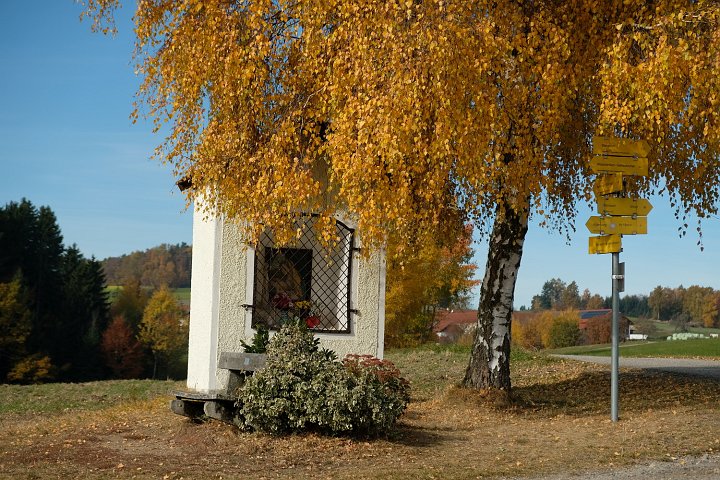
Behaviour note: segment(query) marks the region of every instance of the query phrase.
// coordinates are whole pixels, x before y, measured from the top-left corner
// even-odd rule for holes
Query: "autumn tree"
[[[139,280],[131,280],[124,285],[111,306],[111,314],[113,318],[117,316],[122,316],[127,322],[131,329],[135,332],[139,331],[144,312],[149,300],[149,295],[142,287]]]
[[[691,322],[698,323],[698,324],[703,322],[703,312],[707,303],[708,297],[712,295],[714,291],[712,287],[703,287],[696,285],[692,285],[686,289],[683,299],[683,310],[689,317]]]
[[[513,324],[513,343],[529,349],[554,348],[559,348],[577,345],[581,338],[581,332],[579,328],[579,312],[575,310],[555,311],[545,310],[522,318]]]
[[[109,285],[124,285],[131,282],[136,281],[147,287],[157,288],[165,283],[172,288],[190,287],[190,280],[192,248],[184,243],[174,245],[164,244],[142,251],[137,251],[117,257],[108,257],[101,262]]]
[[[26,353],[25,343],[32,329],[31,315],[19,277],[17,277],[10,282],[6,283],[0,283],[0,380],[4,380],[11,369]]]
[[[720,291],[715,291],[706,297],[702,315],[703,325],[708,328],[720,328]]]
[[[150,298],[144,311],[139,333],[137,338],[152,351],[154,361],[152,378],[156,378],[159,363],[169,361],[187,347],[189,328],[187,316],[179,303],[167,286],[161,286]]]
[[[473,279],[476,267],[471,261],[473,253],[471,247],[473,230],[471,226],[460,225],[450,236],[440,236],[418,244],[412,249],[403,249],[401,253],[394,255],[396,245],[391,241],[388,250],[390,254],[387,265],[387,279],[385,341],[388,346],[403,346],[428,341],[431,337],[436,314],[438,308],[466,308],[469,292],[478,282]]]
[[[685,297],[687,289],[681,285],[675,288],[665,287],[659,286],[655,287],[648,297],[648,306],[652,313],[653,317],[659,320],[672,320],[685,313],[689,320],[690,315],[686,309]],[[690,301],[687,305],[691,305]]]
[[[105,364],[112,372],[115,378],[137,378],[144,370],[143,360],[144,356],[142,347],[136,338],[132,330],[122,316],[115,316],[102,335],[102,351]]]
[[[249,1],[190,0],[183,2],[140,2],[135,16],[138,70],[143,77],[138,96],[144,112],[169,132],[158,153],[181,176],[192,181],[186,195],[209,214],[223,214],[244,220],[246,241],[258,237],[262,229],[271,229],[281,244],[297,236],[292,220],[303,212],[317,212],[321,239],[332,238],[333,216],[339,209],[356,219],[366,247],[379,246],[389,234],[408,241],[433,231],[449,210],[460,210],[488,236],[489,250],[480,298],[477,334],[464,382],[466,386],[510,389],[510,325],[514,291],[530,216],[562,232],[571,230],[577,202],[590,199],[588,158],[595,133],[647,139],[651,144],[650,177],[628,182],[628,191],[643,194],[660,191],[668,195],[681,221],[687,215],[717,211],[720,142],[718,8],[715,2],[699,0],[530,2],[500,1]],[[88,0],[88,11],[102,30],[120,0]]]
[[[583,301],[583,305],[584,309],[588,310],[592,310],[601,309],[605,308],[605,299],[598,294],[588,295],[587,301]]]

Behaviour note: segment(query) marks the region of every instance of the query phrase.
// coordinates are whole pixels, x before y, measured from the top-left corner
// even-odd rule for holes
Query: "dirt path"
[[[626,358],[620,357],[620,368],[636,368],[648,370],[664,371],[673,373],[711,378],[720,381],[720,360],[690,359],[660,358]],[[574,360],[605,365],[610,365],[610,357],[571,355],[553,355],[556,357],[570,360]]]

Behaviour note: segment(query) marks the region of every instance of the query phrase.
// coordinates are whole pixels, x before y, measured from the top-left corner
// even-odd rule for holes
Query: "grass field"
[[[651,337],[651,339],[666,339],[666,337],[671,335],[677,331],[676,326],[668,321],[654,321],[656,332]],[[687,330],[691,333],[697,333],[707,335],[711,333],[720,333],[720,329],[715,328],[695,327],[690,326]]]
[[[468,349],[436,347],[388,351],[386,357],[395,362],[412,384],[412,401],[393,433],[384,438],[323,437],[312,434],[276,437],[244,432],[217,422],[193,422],[170,412],[168,391],[182,385],[174,382],[121,381],[33,386],[0,386],[0,478],[227,478],[338,478],[342,479],[501,478],[613,468],[650,459],[666,459],[720,451],[720,382],[623,369],[620,423],[609,422],[609,372],[605,367],[516,351],[511,368],[514,388],[512,398],[483,391],[469,391],[455,386],[463,375],[469,353]]]
[[[182,303],[188,305],[190,304],[190,289],[191,288],[188,287],[184,288],[179,288],[173,289],[173,292],[176,298]]]
[[[171,289],[176,298],[184,305],[190,305],[190,290],[189,286],[184,288],[179,288]],[[108,292],[108,298],[111,304],[115,300],[122,290],[122,286],[106,286],[106,292]]]
[[[117,380],[85,383],[48,384],[28,386],[0,384],[0,415],[11,414],[53,414],[69,411],[78,412],[100,410],[118,405],[123,403],[145,401],[164,395],[173,388],[180,388],[183,382],[142,380]]]
[[[620,346],[620,357],[665,357],[688,358],[720,358],[720,339],[692,339],[681,341],[626,342]],[[609,356],[611,351],[610,344],[582,346],[552,350],[552,353],[575,355]]]

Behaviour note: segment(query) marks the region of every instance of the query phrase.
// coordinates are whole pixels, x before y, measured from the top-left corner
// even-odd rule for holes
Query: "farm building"
[[[464,334],[474,331],[477,320],[477,309],[469,310],[441,310],[436,315],[436,322],[434,326],[433,331],[436,335],[438,342],[443,343],[454,343]]]

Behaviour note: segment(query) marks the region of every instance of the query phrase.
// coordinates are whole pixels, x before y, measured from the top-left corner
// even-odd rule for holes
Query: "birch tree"
[[[143,81],[138,93],[138,113],[150,116],[159,127],[169,121],[168,134],[157,153],[179,176],[192,179],[187,201],[198,200],[209,215],[219,213],[247,220],[245,235],[251,242],[264,227],[274,231],[279,241],[290,241],[296,234],[291,220],[302,212],[318,212],[322,238],[331,242],[333,214],[340,209],[355,217],[367,246],[382,245],[389,232],[399,238],[416,238],[459,212],[474,222],[490,243],[478,314],[478,332],[465,378],[466,386],[509,389],[510,322],[515,285],[530,217],[567,235],[572,229],[578,201],[590,201],[588,157],[594,134],[647,139],[652,145],[649,178],[629,183],[628,188],[639,193],[666,193],[681,220],[692,212],[701,217],[717,209],[719,129],[718,2],[669,0],[482,1],[478,0],[140,0],[136,11],[137,67]],[[88,0],[87,14],[94,18],[95,29],[112,29],[111,14],[120,0]]]

